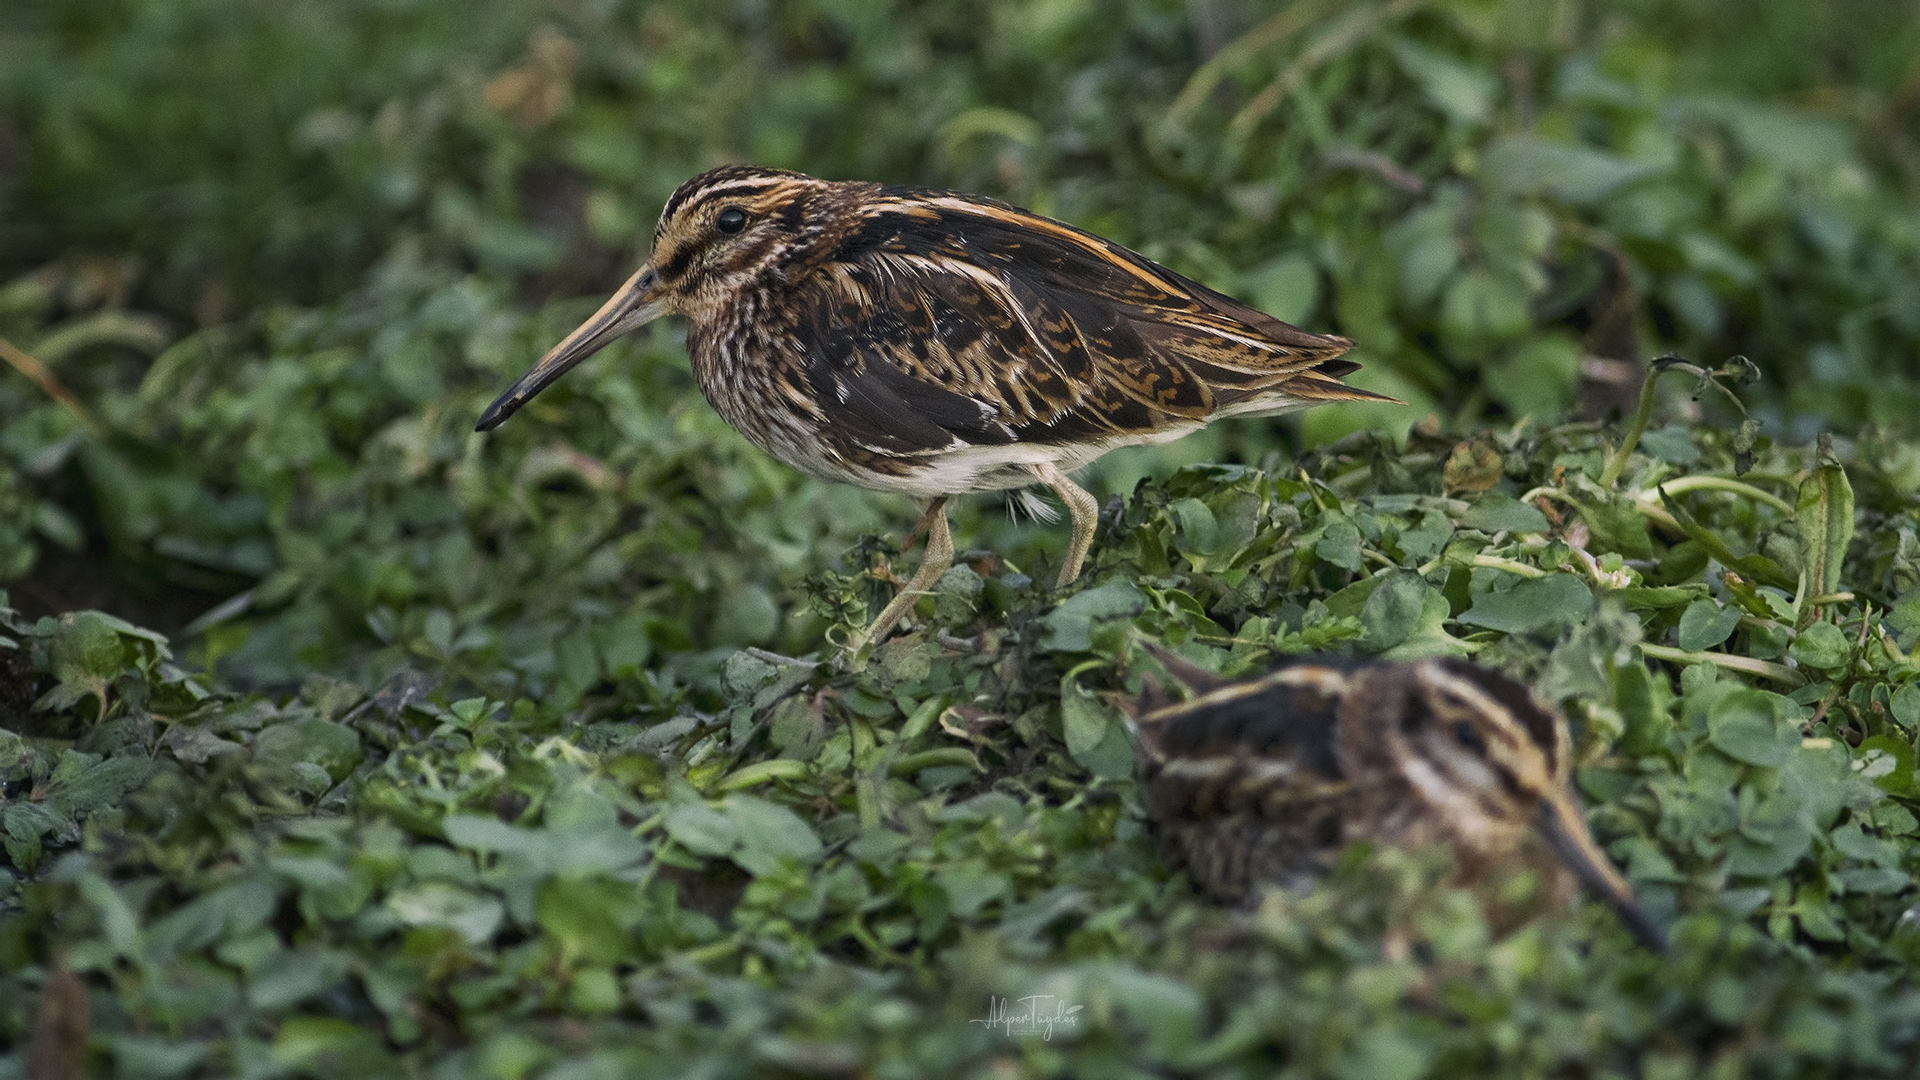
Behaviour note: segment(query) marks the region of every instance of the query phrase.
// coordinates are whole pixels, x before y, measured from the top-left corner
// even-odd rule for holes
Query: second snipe
[[[1338,381],[1358,365],[1339,359],[1352,342],[1299,330],[1099,237],[996,201],[935,190],[822,180],[783,170],[728,165],[689,179],[667,200],[648,260],[612,298],[487,408],[476,428],[489,431],[576,364],[619,336],[670,312],[689,319],[688,345],[696,381],[717,412],[752,442],[798,469],[819,477],[926,498],[927,549],[920,569],[852,646],[881,638],[952,563],[945,504],[952,495],[1046,484],[1067,503],[1074,531],[1058,577],[1062,586],[1076,579],[1097,527],[1097,501],[1066,475],[1118,446],[1173,440],[1222,417],[1269,415],[1328,400],[1387,400]]]
[[[1299,887],[1325,871],[1342,848],[1357,841],[1403,847],[1442,845],[1452,850],[1459,883],[1476,889],[1496,927],[1536,912],[1505,909],[1500,886],[1515,870],[1532,869],[1547,887],[1543,907],[1566,906],[1584,884],[1615,910],[1636,939],[1656,952],[1665,948],[1665,935],[1638,905],[1630,887],[1594,842],[1570,787],[1570,745],[1565,720],[1536,701],[1526,687],[1496,672],[1458,660],[1429,659],[1406,663],[1367,663],[1341,659],[1293,660],[1261,678],[1230,682],[1156,649],[1163,666],[1194,695],[1176,703],[1151,685],[1131,710],[1149,812],[1167,855],[1204,891],[1224,901],[1246,900],[1264,886]]]

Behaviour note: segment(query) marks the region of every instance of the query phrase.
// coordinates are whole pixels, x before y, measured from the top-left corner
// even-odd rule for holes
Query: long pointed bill
[[[488,406],[477,423],[475,431],[491,431],[574,366],[583,361],[616,338],[666,314],[666,299],[651,265],[642,267],[593,315],[541,358],[531,369]]]
[[[1666,935],[1639,906],[1629,885],[1594,842],[1579,811],[1568,797],[1548,798],[1540,807],[1537,823],[1541,833],[1551,849],[1584,885],[1596,892],[1618,915],[1637,941],[1654,952],[1666,952]]]

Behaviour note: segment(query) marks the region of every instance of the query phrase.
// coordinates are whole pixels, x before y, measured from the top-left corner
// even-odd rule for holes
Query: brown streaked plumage
[[[1512,679],[1463,661],[1434,659],[1405,663],[1297,660],[1257,679],[1229,682],[1156,649],[1163,664],[1194,696],[1174,704],[1151,684],[1132,712],[1149,812],[1170,862],[1185,868],[1200,889],[1223,901],[1245,900],[1263,885],[1298,887],[1325,871],[1341,847],[1362,840],[1396,847],[1442,845],[1452,848],[1461,882],[1478,887],[1504,868],[1528,867],[1543,873],[1549,902],[1565,906],[1585,884],[1614,909],[1638,941],[1655,950],[1665,949],[1664,935],[1636,904],[1631,888],[1594,843],[1571,791],[1566,723]],[[1517,913],[1495,909],[1496,924]]]
[[[648,262],[596,313],[487,408],[476,428],[489,431],[567,370],[615,338],[666,313],[685,314],[695,380],[718,413],[756,445],[813,476],[927,498],[928,550],[919,571],[862,637],[877,641],[952,562],[944,502],[952,495],[1047,484],[1066,500],[1074,533],[1058,579],[1062,586],[1076,578],[1095,531],[1098,504],[1065,475],[1117,446],[1168,441],[1222,417],[1272,414],[1326,400],[1388,400],[1337,381],[1358,365],[1338,358],[1352,342],[1299,330],[1089,233],[996,201],[935,190],[822,180],[782,170],[727,165],[692,178],[667,200]]]

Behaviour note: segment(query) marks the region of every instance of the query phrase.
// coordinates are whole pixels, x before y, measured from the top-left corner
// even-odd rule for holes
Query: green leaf
[[[1840,628],[1828,622],[1815,622],[1800,632],[1789,649],[1789,656],[1804,666],[1825,670],[1843,668],[1852,657],[1852,643]]]
[[[1647,520],[1629,499],[1602,495],[1579,502],[1582,519],[1591,532],[1590,550],[1595,554],[1615,552],[1627,558],[1646,558],[1652,555],[1652,546],[1647,527]]]
[[[352,728],[332,721],[310,718],[279,723],[265,729],[255,736],[252,746],[255,761],[264,765],[286,767],[300,762],[319,766],[336,784],[345,779],[361,761],[363,756],[358,735]]]
[[[1316,556],[1340,568],[1355,572],[1362,569],[1362,535],[1356,526],[1345,520],[1336,520],[1327,524],[1313,549]]]
[[[1727,123],[1746,152],[1785,169],[1810,172],[1828,168],[1834,163],[1851,157],[1853,140],[1843,125],[1827,117],[1753,99],[1715,97],[1692,103],[1692,107]]]
[[[1114,779],[1130,776],[1133,770],[1133,747],[1131,738],[1118,718],[1091,693],[1070,676],[1061,680],[1062,729],[1071,756],[1097,776]]]
[[[1389,1030],[1370,1034],[1368,1038],[1359,1041],[1339,1061],[1333,1073],[1342,1080],[1414,1080],[1428,1075],[1433,1064],[1435,1049],[1431,1042],[1419,1040],[1409,1034]]]
[[[1907,738],[1882,734],[1865,738],[1855,750],[1861,765],[1861,774],[1882,790],[1896,795],[1911,796],[1920,790],[1920,785],[1916,785],[1915,766],[1915,752],[1913,744]]]
[[[45,804],[56,813],[78,819],[101,809],[117,805],[130,793],[143,787],[156,773],[156,764],[142,756],[124,755],[91,764],[50,784]]]
[[[1786,763],[1799,747],[1800,736],[1783,718],[1784,699],[1775,694],[1754,689],[1741,689],[1726,694],[1713,703],[1708,712],[1709,742],[1717,749],[1738,761],[1757,766],[1778,767]]]
[[[1444,514],[1429,512],[1421,516],[1418,526],[1403,528],[1399,530],[1395,539],[1405,561],[1412,563],[1422,563],[1441,553],[1454,531],[1453,523]]]
[[[1781,822],[1760,836],[1743,834],[1734,837],[1729,849],[1728,871],[1741,877],[1773,879],[1793,868],[1812,848],[1814,836],[1812,829],[1802,821]]]
[[[1912,884],[1912,876],[1893,868],[1868,867],[1842,870],[1837,875],[1846,888],[1848,892],[1871,895],[1892,895],[1906,891]]]
[[[1102,740],[1111,721],[1106,710],[1102,708],[1092,692],[1084,689],[1072,676],[1061,679],[1060,690],[1063,735],[1070,754],[1077,757],[1090,751]]]
[[[61,616],[52,640],[53,674],[62,681],[85,679],[107,680],[119,675],[125,660],[125,652],[115,620],[101,612],[84,611]]]
[[[598,825],[548,829],[540,839],[535,865],[541,870],[562,877],[580,877],[611,873],[642,862],[648,855],[648,846],[618,824],[609,823]]]
[[[970,860],[949,865],[938,873],[936,880],[945,892],[952,912],[960,918],[972,918],[986,905],[1011,893],[1010,883],[1004,875],[994,872],[982,863]]]
[[[1818,832],[1831,831],[1851,803],[1858,803],[1863,795],[1871,797],[1872,792],[1863,792],[1853,783],[1852,758],[1845,746],[1831,745],[1823,749],[1802,746],[1799,722],[1791,717],[1786,699],[1780,699],[1783,716],[1783,740],[1795,748],[1779,775],[1779,801],[1785,805],[1779,816],[1790,816]]]
[[[1553,142],[1529,134],[1498,137],[1487,146],[1480,161],[1480,177],[1492,191],[1510,194],[1545,194],[1577,206],[1587,206],[1599,201],[1619,186],[1654,173],[1659,167],[1648,163],[1633,161],[1584,146]]]
[[[574,879],[551,879],[539,884],[535,905],[535,916],[542,930],[552,937],[569,960],[587,957],[602,962],[620,959],[624,951],[625,934],[615,914],[613,899],[603,881]]]
[[[724,856],[730,853],[740,838],[739,824],[731,815],[725,814],[702,803],[687,803],[674,806],[668,810],[662,822],[669,836],[695,854],[707,856]]]
[[[1690,604],[1683,613],[1678,630],[1678,642],[1681,649],[1692,652],[1714,648],[1727,640],[1737,626],[1742,613],[1739,608],[1730,605],[1724,607],[1709,599],[1699,599]]]
[[[124,1035],[110,1039],[114,1061],[128,1075],[155,1077],[172,1077],[192,1075],[194,1068],[206,1059],[215,1046],[214,1041]]]
[[[879,866],[891,865],[906,849],[912,846],[911,838],[890,829],[882,827],[874,827],[861,832],[845,849],[848,855],[856,859]]]
[[[1688,466],[1696,464],[1701,459],[1701,453],[1695,444],[1693,430],[1677,424],[1645,431],[1638,442],[1638,449],[1654,458],[1677,465]]]
[[[406,925],[446,928],[454,931],[469,943],[477,945],[490,939],[505,918],[505,907],[498,899],[443,881],[427,881],[399,889],[388,895],[385,906]]]
[[[1535,507],[1503,494],[1489,492],[1477,499],[1459,521],[1462,526],[1479,530],[1490,534],[1502,532],[1521,534],[1546,532],[1550,525],[1543,513]]]
[[[347,955],[331,949],[301,948],[282,952],[251,974],[247,982],[248,1003],[253,1008],[263,1010],[286,1009],[326,992],[345,978],[352,962]]]
[[[58,814],[41,804],[29,802],[0,806],[0,831],[4,831],[4,844],[9,860],[17,867],[28,871],[37,867],[43,855],[47,840],[64,843],[79,840],[78,824],[70,816]]]
[[[1522,335],[1531,325],[1527,291],[1521,283],[1476,267],[1457,276],[1443,295],[1440,323],[1445,338],[1463,348],[1484,346],[1489,343],[1507,341]]]
[[[1557,573],[1541,578],[1524,580],[1504,592],[1482,594],[1476,597],[1471,608],[1458,617],[1460,622],[1513,634],[1525,633],[1546,628],[1573,625],[1588,617],[1594,609],[1595,600],[1590,587],[1570,574]]]
[[[1090,632],[1097,620],[1134,616],[1145,607],[1146,597],[1130,581],[1119,579],[1079,593],[1062,602],[1040,620],[1040,643],[1043,648],[1064,652],[1087,652],[1091,650]]]
[[[108,686],[122,671],[127,661],[127,652],[120,634],[121,621],[96,610],[61,615],[53,627],[49,644],[52,673],[59,684],[35,703],[35,709],[62,712],[88,697],[96,698],[98,707],[95,719],[105,719]]]
[[[1646,754],[1654,752],[1663,744],[1673,725],[1661,703],[1664,699],[1664,688],[1656,690],[1654,679],[1644,663],[1629,663],[1621,666],[1615,677],[1614,704],[1625,725],[1620,748],[1628,754]]]
[[[1854,494],[1845,472],[1839,465],[1829,463],[1815,470],[1799,487],[1795,517],[1799,527],[1799,548],[1801,568],[1805,578],[1805,596],[1823,596],[1843,591],[1842,572],[1847,549],[1854,535]]]
[[[1488,120],[1500,86],[1490,71],[1410,40],[1396,37],[1389,42],[1393,55],[1405,72],[1419,83],[1430,101],[1454,120],[1465,123],[1480,123]]]
[[[1170,975],[1141,971],[1129,965],[1115,965],[1105,972],[1106,988],[1147,1035],[1146,1048],[1158,1059],[1179,1057],[1198,1041],[1206,1005],[1191,985]]]
[[[1100,743],[1076,759],[1097,778],[1116,781],[1132,777],[1135,771],[1134,742],[1120,723],[1111,723]]]
[[[1417,309],[1430,304],[1462,263],[1462,245],[1457,234],[1457,208],[1441,204],[1414,211],[1397,223],[1388,237],[1398,264],[1400,298],[1407,307]]]
[[[744,789],[778,780],[796,780],[807,776],[808,768],[805,762],[792,759],[781,758],[755,762],[730,772],[714,786],[714,790],[721,793]]]
[[[440,823],[447,841],[457,847],[473,851],[525,853],[535,850],[543,841],[537,832],[517,827],[492,816],[472,815],[449,815]]]
[[[1220,535],[1220,529],[1211,508],[1198,498],[1184,498],[1168,503],[1167,512],[1179,525],[1178,546],[1180,550],[1206,555],[1216,552]]]
[[[1244,280],[1244,288],[1257,308],[1288,324],[1301,324],[1318,307],[1320,291],[1320,272],[1308,256],[1297,252],[1283,252],[1249,271]]]
[[[773,873],[789,864],[810,865],[819,861],[823,851],[822,844],[811,826],[789,808],[754,796],[736,793],[726,796],[721,805],[722,810],[738,827],[739,847],[731,856],[742,868],[757,876]]]
[[[1401,570],[1386,574],[1367,599],[1360,612],[1360,619],[1366,634],[1365,643],[1371,651],[1382,652],[1400,644],[1412,635],[1421,622],[1429,593],[1437,593],[1416,572]]]
[[[271,1059],[280,1065],[322,1075],[373,1075],[387,1065],[385,1050],[378,1035],[350,1021],[326,1017],[293,1016],[286,1019],[275,1034],[271,1046]]]
[[[1396,571],[1384,577],[1390,578],[1369,595],[1361,613],[1361,623],[1367,634],[1362,644],[1363,651],[1376,651],[1384,660],[1402,661],[1434,656],[1463,657],[1468,653],[1464,644],[1446,632],[1445,625],[1451,611],[1447,597],[1411,571]]]
[[[1895,720],[1909,729],[1920,728],[1920,683],[1908,682],[1894,691],[1889,702],[1889,708]]]

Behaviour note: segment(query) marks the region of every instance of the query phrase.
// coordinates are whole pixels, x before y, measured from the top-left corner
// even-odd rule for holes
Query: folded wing
[[[1329,400],[1389,400],[1338,381],[1359,365],[1339,358],[1352,342],[1299,330],[1119,247],[1063,224],[990,202],[928,192],[905,192],[912,197],[880,201],[878,212],[798,288],[809,378],[821,400],[838,401],[848,435],[879,453],[911,455],[975,445],[1137,441],[1165,431],[1189,429],[1222,414],[1261,414]]]

